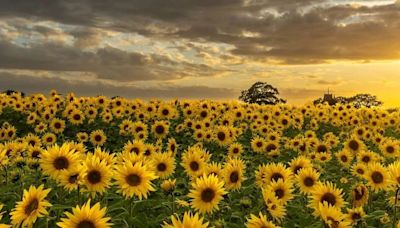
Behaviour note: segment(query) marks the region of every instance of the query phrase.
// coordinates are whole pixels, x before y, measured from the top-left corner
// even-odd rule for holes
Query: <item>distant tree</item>
[[[384,103],[381,101],[377,100],[377,98],[375,95],[367,94],[358,94],[350,98],[349,99],[349,103],[351,103],[356,107],[358,108],[363,107],[371,107],[380,106]]]
[[[245,90],[242,91],[240,97],[239,95],[239,100],[241,100],[247,103],[251,103],[275,105],[276,104],[282,103],[286,103],[286,100],[279,98],[279,93],[278,89],[269,84],[268,84],[264,82],[256,82],[256,83],[252,85],[249,89]]]
[[[324,98],[319,98],[315,100],[314,99],[314,104],[328,103],[329,105],[342,104],[350,104],[357,108],[366,107],[373,107],[380,106],[384,103],[380,101],[378,101],[376,96],[369,94],[356,94],[355,96],[349,97],[337,96],[339,97],[334,97],[330,95],[328,100],[327,97],[329,97],[325,94]]]
[[[15,93],[18,94],[20,94],[23,98],[25,95],[25,93],[17,91],[16,91],[9,89],[3,92],[4,93],[8,95],[11,95]]]

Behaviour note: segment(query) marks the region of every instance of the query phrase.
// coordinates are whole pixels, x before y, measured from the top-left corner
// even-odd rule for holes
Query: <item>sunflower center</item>
[[[306,187],[312,187],[313,186],[315,182],[313,178],[311,177],[306,177],[303,182]]]
[[[214,198],[215,197],[215,193],[213,189],[209,188],[206,188],[206,189],[202,191],[201,196],[202,201],[206,202],[207,203],[211,202]]]
[[[73,120],[80,120],[81,118],[79,114],[75,114],[73,118],[75,119]]]
[[[359,146],[358,142],[354,140],[353,140],[349,142],[349,147],[354,151],[358,150]]]
[[[353,213],[351,217],[353,221],[357,221],[357,220],[361,219],[361,215],[358,213]]]
[[[359,191],[359,189],[355,189],[353,190],[354,192],[355,200],[357,201],[362,199],[364,195],[364,193],[365,193],[363,188],[362,187]]]
[[[374,171],[371,175],[371,177],[374,183],[377,184],[382,183],[384,179],[383,174],[377,171]]]
[[[218,132],[217,136],[220,141],[224,141],[226,136],[225,137],[225,133],[223,132]]]
[[[256,146],[260,148],[261,146],[262,148],[262,142],[258,142],[257,141]]]
[[[303,167],[299,165],[300,166],[295,166],[294,171],[295,174],[299,174],[297,173],[301,170],[300,169],[304,168]]]
[[[347,162],[348,160],[347,156],[343,155],[340,157],[340,158],[342,162]]]
[[[157,127],[156,125],[155,132],[158,134],[163,134],[164,132],[164,127],[160,125],[158,125]]]
[[[94,228],[96,227],[92,221],[84,220],[80,222],[79,223],[77,226],[77,228]]]
[[[285,193],[283,189],[276,189],[275,191],[275,195],[277,196],[278,199],[284,198],[283,197]]]
[[[390,154],[394,153],[394,147],[392,146],[388,146],[386,149],[387,153],[391,153]]]
[[[335,206],[336,202],[336,196],[333,194],[329,192],[328,192],[324,194],[321,198],[320,202],[322,203],[327,202],[329,205],[334,206]]]
[[[238,182],[239,178],[239,173],[236,171],[235,171],[231,173],[230,176],[230,180],[233,184],[234,183]]]
[[[131,150],[131,152],[133,152],[138,155],[140,151],[139,152],[139,148],[135,147],[134,146]]]
[[[157,170],[161,172],[164,172],[167,168],[166,164],[164,163],[159,163],[157,166]]]
[[[162,114],[166,116],[167,115],[169,114],[169,110],[165,109],[162,111]]]
[[[368,163],[370,161],[370,157],[368,156],[364,156],[362,159],[363,162]]]
[[[58,122],[56,122],[54,126],[57,130],[58,129],[61,128],[61,124]]]
[[[273,150],[277,149],[276,145],[274,144],[269,144],[268,146],[267,144],[266,151],[269,152]]]
[[[193,160],[190,164],[190,166],[191,170],[195,171],[199,170],[199,166],[198,162],[194,161]]]
[[[139,175],[135,174],[131,174],[127,176],[126,175],[126,179],[125,177],[127,183],[131,186],[136,186],[140,185],[141,181],[141,177]]]
[[[283,178],[282,174],[278,173],[273,173],[271,177],[271,182],[272,180],[277,182],[279,179],[283,179]]]
[[[73,175],[69,176],[68,181],[71,185],[72,184],[76,183],[76,182],[78,178],[78,174]]]
[[[358,174],[363,175],[364,174],[364,170],[361,168],[359,168],[356,170]]]
[[[327,150],[326,146],[322,145],[319,145],[317,149],[317,151],[318,153],[327,152]]]
[[[175,151],[175,147],[176,149],[175,144],[171,144],[170,149],[171,151]]]
[[[33,157],[31,158],[39,158],[39,156],[40,152],[38,151],[33,151],[31,156]]]
[[[101,141],[102,137],[100,135],[96,135],[94,138],[96,142],[97,140],[97,142]]]
[[[234,148],[233,151],[234,155],[235,154],[239,153],[239,149],[238,148]]]
[[[96,184],[100,182],[101,182],[101,174],[100,172],[96,170],[93,170],[89,172],[87,177],[88,181],[92,184]]]
[[[53,164],[54,166],[57,170],[66,169],[69,167],[69,163],[67,158],[63,156],[59,157],[58,157],[54,160]]]
[[[24,210],[25,214],[29,216],[32,212],[38,209],[39,203],[38,199],[34,198],[36,199],[34,199],[26,206]]]

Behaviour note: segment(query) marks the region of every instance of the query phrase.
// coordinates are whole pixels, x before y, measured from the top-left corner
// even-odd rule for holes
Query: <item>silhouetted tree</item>
[[[11,95],[15,93],[19,94],[23,97],[25,97],[25,93],[17,91],[16,91],[9,89],[3,92],[4,93],[8,95]]]
[[[240,97],[239,95],[239,100],[241,100],[247,103],[251,103],[264,104],[274,105],[280,103],[286,103],[286,100],[283,99],[278,97],[279,96],[279,92],[277,88],[276,88],[271,85],[264,82],[256,82],[256,83],[252,85],[249,89],[245,90],[242,91]]]
[[[373,107],[380,106],[384,103],[381,101],[377,100],[377,97],[373,95],[369,94],[356,94],[355,96],[349,97],[345,97],[341,96],[335,97],[331,96],[331,100],[327,100],[325,94],[324,98],[321,98],[314,100],[314,104],[328,103],[329,105],[342,104],[350,104],[357,108],[366,107]]]

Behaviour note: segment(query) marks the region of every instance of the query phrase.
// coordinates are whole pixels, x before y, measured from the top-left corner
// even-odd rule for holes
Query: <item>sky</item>
[[[400,106],[400,0],[365,0],[361,1],[339,0],[147,0],[68,0],[0,0],[0,90],[12,89],[30,93],[48,93],[52,88],[63,94],[73,92],[81,96],[101,95],[148,99],[154,98],[169,99],[216,99],[220,100],[237,99],[241,91],[258,81],[266,82],[278,88],[282,96],[291,104],[299,105],[322,96],[328,89],[338,96],[349,96],[359,93],[370,93],[375,95],[388,106]]]

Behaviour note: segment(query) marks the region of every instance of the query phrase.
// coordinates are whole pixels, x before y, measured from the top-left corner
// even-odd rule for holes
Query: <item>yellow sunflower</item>
[[[107,137],[103,131],[104,130],[96,130],[92,132],[91,131],[90,138],[91,143],[95,146],[101,146],[106,142],[107,138]]]
[[[153,157],[152,158],[153,166],[157,176],[163,179],[167,178],[173,174],[175,170],[175,160],[174,156],[169,153],[155,153]]]
[[[312,168],[304,168],[306,169],[301,169],[296,176],[297,184],[300,188],[300,191],[305,194],[307,194],[311,193],[318,184],[319,180],[320,173],[319,173],[315,170]]]
[[[253,215],[255,214],[250,214],[250,218],[247,219],[247,221],[246,228],[279,228],[279,226],[277,226],[272,222],[267,220],[267,216],[263,215],[260,211],[259,216]]]
[[[203,175],[193,181],[192,186],[193,190],[192,188],[187,196],[192,199],[191,204],[192,208],[201,212],[202,213],[211,213],[215,210],[219,210],[218,203],[222,200],[223,196],[227,193],[224,188],[224,182],[220,181],[215,175],[208,175],[210,176]]]
[[[105,217],[107,208],[101,208],[100,203],[96,203],[92,208],[90,205],[90,199],[81,207],[77,206],[74,208],[72,208],[72,213],[68,212],[64,212],[67,218],[61,218],[61,221],[57,223],[57,226],[64,228],[80,228],[84,227],[101,228],[109,228],[112,224],[108,222],[112,219],[109,217]]]
[[[357,184],[352,188],[351,193],[352,202],[354,207],[359,207],[363,206],[368,202],[369,196],[369,192],[367,187],[363,184]]]
[[[43,151],[40,156],[40,164],[44,174],[48,175],[54,179],[58,179],[57,178],[61,171],[66,170],[70,170],[78,165],[80,161],[78,154],[71,150],[68,144],[64,144],[60,147],[57,145],[47,148],[47,150]]]
[[[244,163],[241,159],[230,159],[226,164],[223,170],[223,171],[222,175],[225,182],[225,187],[229,190],[236,190],[240,189],[241,185],[241,184],[246,178],[244,175],[244,171],[246,167]]]
[[[118,165],[116,168],[116,174],[115,178],[120,190],[125,197],[130,198],[135,195],[141,200],[143,198],[147,199],[148,195],[151,191],[156,191],[151,181],[157,178],[154,172],[140,162],[133,164],[128,162],[122,165]]]
[[[269,194],[273,194],[275,198],[279,201],[280,204],[284,205],[289,201],[294,198],[292,191],[293,191],[291,183],[287,181],[285,182],[281,179],[277,180],[279,181],[274,181],[267,185],[265,189],[263,189],[263,193],[264,199],[270,198],[269,197],[264,195]]]
[[[38,218],[43,217],[48,214],[46,208],[52,206],[49,202],[45,200],[46,197],[52,189],[44,189],[43,184],[37,188],[34,186],[30,186],[28,190],[24,190],[22,201],[17,202],[16,207],[10,213],[11,217],[11,221],[13,225],[19,227],[20,225],[23,227],[27,226],[31,227],[35,222]]]
[[[320,213],[319,208],[319,204],[322,203],[322,204],[327,203],[331,206],[334,206],[338,208],[342,208],[345,204],[343,197],[342,189],[338,189],[334,184],[330,182],[325,182],[327,183],[322,183],[316,186],[315,187],[311,194],[310,198],[311,202],[310,202],[309,206],[315,210],[314,216],[315,215],[319,215]]]
[[[376,192],[380,190],[387,190],[393,183],[389,172],[386,167],[384,167],[379,163],[373,163],[368,165],[368,168],[366,173],[365,176],[368,181],[368,183],[372,189]]]
[[[110,184],[113,175],[113,171],[110,166],[107,165],[106,161],[101,161],[98,157],[92,156],[94,157],[87,158],[84,163],[84,166],[85,172],[83,176],[83,182],[89,192],[97,192],[101,194],[106,191],[106,188],[108,188]]]
[[[167,121],[155,121],[155,122],[152,127],[152,131],[156,138],[164,138],[168,135],[169,131],[169,122]]]
[[[178,217],[172,216],[171,215],[171,220],[172,224],[168,224],[168,223],[164,221],[164,225],[163,223],[162,226],[164,228],[207,228],[209,223],[208,222],[204,223],[203,221],[204,219],[197,214],[198,213],[193,214],[190,212],[185,212],[183,216],[183,218],[181,221]]]
[[[326,226],[326,227],[333,228],[345,228],[350,227],[350,223],[347,219],[347,216],[341,212],[340,208],[333,206],[326,202],[322,203],[319,203],[318,208],[319,213],[320,211],[320,216],[324,222]]]

